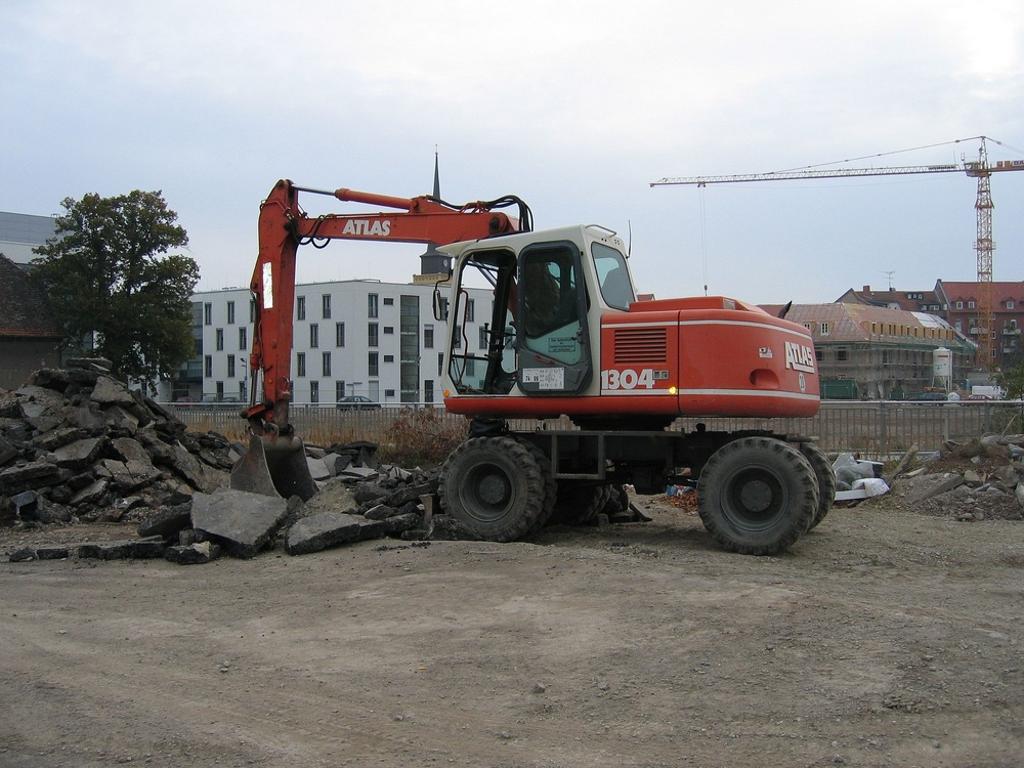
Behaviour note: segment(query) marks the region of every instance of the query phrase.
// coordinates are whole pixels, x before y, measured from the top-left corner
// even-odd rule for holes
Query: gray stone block
[[[958,473],[942,473],[933,475],[926,475],[913,479],[907,496],[910,503],[917,503],[954,489],[963,484],[965,479]]]
[[[398,509],[382,504],[378,504],[365,512],[364,517],[371,520],[383,520],[400,514]]]
[[[203,534],[222,543],[229,554],[239,557],[251,558],[270,541],[275,532],[287,515],[287,504],[284,499],[230,489],[219,489],[212,494],[194,493],[192,508],[192,527]]]
[[[286,551],[292,555],[308,554],[342,544],[369,539],[378,538],[385,535],[386,527],[382,521],[368,520],[359,516],[333,512],[326,512],[301,519],[289,529],[286,544]]]
[[[105,560],[128,559],[150,559],[162,557],[166,546],[161,537],[151,537],[142,539],[101,542],[90,542],[78,544],[75,551],[78,557],[82,559],[100,559]]]
[[[206,564],[220,557],[221,550],[217,544],[210,542],[203,542],[186,545],[176,545],[167,548],[164,553],[165,560],[181,565]]]
[[[77,441],[87,438],[90,435],[84,430],[77,427],[61,427],[44,433],[33,439],[33,444],[48,451],[53,451],[71,443]]]

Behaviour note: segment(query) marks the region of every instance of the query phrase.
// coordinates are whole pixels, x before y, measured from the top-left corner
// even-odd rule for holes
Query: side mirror
[[[441,282],[435,283],[432,299],[432,309],[434,319],[439,322],[448,320],[448,298],[442,295],[439,286]]]

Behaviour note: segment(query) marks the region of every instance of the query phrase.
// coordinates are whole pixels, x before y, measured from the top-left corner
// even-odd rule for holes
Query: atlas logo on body
[[[341,235],[384,237],[390,236],[391,228],[391,220],[372,220],[350,219],[346,221]]]
[[[797,343],[787,341],[785,344],[785,351],[786,367],[798,371],[809,373],[815,373],[815,363],[814,354],[811,348]]]

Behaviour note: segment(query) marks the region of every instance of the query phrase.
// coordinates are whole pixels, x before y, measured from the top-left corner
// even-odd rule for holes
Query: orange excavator
[[[808,438],[765,430],[713,431],[700,422],[690,432],[671,428],[679,416],[806,417],[818,412],[819,386],[816,357],[808,330],[739,300],[722,296],[638,301],[624,245],[615,232],[593,224],[533,232],[530,208],[514,195],[456,206],[432,196],[401,198],[339,189],[335,191],[308,189],[280,180],[260,209],[258,258],[251,284],[257,311],[250,362],[253,382],[250,405],[243,413],[252,434],[250,449],[231,475],[233,488],[307,498],[317,492],[288,419],[296,251],[304,243],[321,247],[332,239],[432,243],[453,262],[444,289],[435,286],[434,316],[447,322],[444,401],[447,411],[469,417],[468,436],[442,466],[439,495],[444,510],[482,538],[503,541],[521,538],[548,522],[557,511],[567,520],[602,506],[612,489],[630,482],[640,493],[655,493],[676,482],[697,486],[699,512],[707,530],[726,549],[753,554],[775,553],[790,546],[825,517],[834,497],[836,479],[827,458]],[[482,278],[493,290],[484,351],[462,343],[469,311],[468,283],[479,284]],[[309,217],[298,205],[299,192],[324,194],[393,211]],[[545,419],[568,416],[574,428],[511,430],[509,419]],[[516,207],[514,218],[499,209]]]

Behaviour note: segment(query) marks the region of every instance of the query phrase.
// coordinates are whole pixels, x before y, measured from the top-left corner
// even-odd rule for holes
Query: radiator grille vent
[[[667,362],[667,329],[663,327],[645,327],[633,329],[616,329],[614,335],[614,364],[663,363]]]

